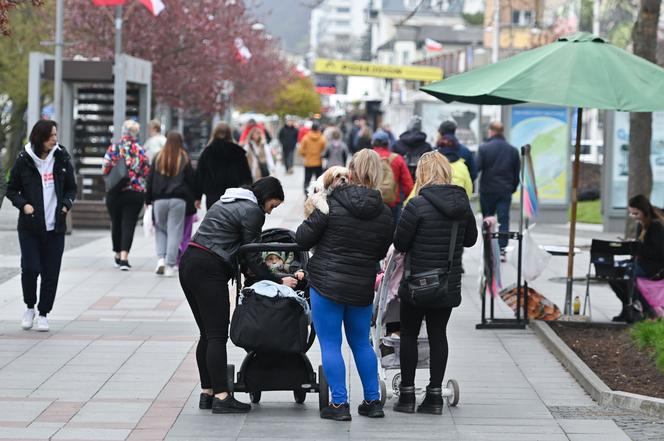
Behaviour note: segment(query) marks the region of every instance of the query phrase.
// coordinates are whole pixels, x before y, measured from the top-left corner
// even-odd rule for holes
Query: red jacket
[[[391,166],[397,186],[397,201],[388,205],[393,208],[399,203],[401,202],[401,196],[402,192],[407,198],[412,191],[414,184],[407,165],[405,161],[401,155],[394,153],[395,156],[391,163]],[[387,158],[394,152],[390,152],[387,148],[379,147],[373,147],[374,151],[382,158]]]

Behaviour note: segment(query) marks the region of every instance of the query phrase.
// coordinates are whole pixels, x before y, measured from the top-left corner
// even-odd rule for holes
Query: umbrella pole
[[[567,286],[564,310],[564,313],[569,316],[572,311],[572,301],[574,253],[576,227],[577,213],[577,193],[579,182],[580,158],[580,146],[582,130],[582,108],[577,108],[577,115],[576,137],[575,148],[575,157],[573,167],[571,202],[571,213],[569,239],[567,278]]]

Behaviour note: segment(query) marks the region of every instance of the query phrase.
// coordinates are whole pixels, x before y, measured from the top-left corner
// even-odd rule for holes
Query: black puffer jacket
[[[18,224],[18,230],[40,234],[46,234],[46,225],[44,209],[42,176],[30,155],[25,150],[20,152],[10,174],[6,196],[19,211]],[[54,153],[54,161],[53,169],[55,192],[57,200],[55,220],[55,232],[61,234],[66,233],[66,214],[62,212],[62,208],[66,207],[69,213],[73,206],[77,191],[77,186],[70,155],[62,145]],[[30,215],[24,214],[23,207],[27,204],[33,205],[34,213]]]
[[[419,196],[413,198],[404,208],[395,234],[394,245],[398,251],[409,253],[411,260],[411,273],[415,274],[446,267],[449,251],[452,224],[455,220],[459,222],[457,239],[452,266],[452,273],[448,279],[449,287],[449,296],[439,305],[432,305],[432,307],[457,306],[461,303],[461,268],[463,247],[470,247],[475,244],[478,234],[474,216],[464,189],[454,185],[434,185],[421,189]],[[409,300],[407,296],[401,296],[405,300]]]
[[[197,189],[196,199],[201,200],[202,193],[206,195],[207,210],[223,195],[228,188],[234,188],[249,184],[253,182],[245,150],[237,144],[219,139],[215,139],[202,152],[197,165]]]
[[[316,247],[314,253],[307,266],[310,284],[323,296],[337,302],[357,306],[366,306],[372,304],[373,298],[377,263],[384,258],[390,245],[393,228],[393,219],[391,211],[383,202],[380,191],[353,185],[336,188],[328,198],[329,214],[325,215],[317,210],[298,227],[295,240],[301,245],[308,248]]]

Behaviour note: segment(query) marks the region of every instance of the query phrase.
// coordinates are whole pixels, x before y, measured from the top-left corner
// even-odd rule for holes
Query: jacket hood
[[[257,198],[252,191],[244,188],[228,188],[225,192],[220,199],[222,203],[226,203],[233,202],[239,200],[248,200],[258,204]]]
[[[372,189],[355,185],[346,185],[335,189],[331,195],[335,199],[354,216],[361,219],[373,219],[379,216],[382,212],[385,206],[379,191]]]
[[[62,150],[63,154],[65,152],[63,148],[58,144],[50,151],[48,155],[45,159],[41,159],[34,151],[30,143],[27,143],[24,148],[27,154],[33,159],[34,163],[38,165],[45,164],[50,162],[54,162],[56,154]]]
[[[208,154],[217,159],[225,159],[232,160],[246,156],[246,152],[242,147],[235,143],[220,139],[215,139],[210,143],[206,149],[210,149]]]
[[[424,188],[420,191],[420,195],[428,201],[440,212],[452,220],[462,220],[467,216],[470,209],[469,202],[466,192],[463,188],[455,185],[432,185]]]
[[[437,150],[444,156],[447,158],[450,163],[454,163],[460,159],[459,150],[458,148],[446,146],[444,147],[439,146]]]
[[[425,143],[427,135],[420,131],[408,131],[400,134],[399,140],[401,141],[409,147],[413,147],[418,146],[422,143]]]
[[[323,136],[324,135],[320,132],[309,131],[305,136],[310,138],[314,141],[319,141]]]

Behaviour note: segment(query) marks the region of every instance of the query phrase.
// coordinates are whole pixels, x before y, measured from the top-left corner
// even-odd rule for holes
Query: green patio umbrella
[[[568,258],[566,312],[571,311],[573,266],[577,207],[582,108],[589,108],[635,112],[648,112],[664,110],[664,69],[644,59],[618,48],[591,34],[582,32],[558,39],[553,43],[521,53],[491,65],[486,66],[425,86],[422,90],[446,102],[458,101],[468,103],[491,105],[506,105],[524,103],[536,103],[578,108],[575,156],[573,171],[571,219]]]

